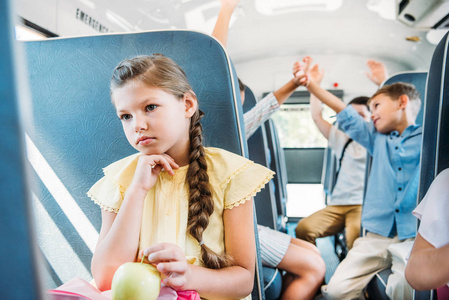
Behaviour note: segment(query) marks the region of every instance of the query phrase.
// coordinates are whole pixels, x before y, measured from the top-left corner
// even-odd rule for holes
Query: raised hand
[[[324,76],[324,70],[319,68],[319,66],[320,65],[316,64],[310,69],[309,73],[310,75],[310,79],[317,83],[317,84],[321,84],[321,82]]]
[[[309,72],[309,68],[312,61],[313,60],[309,57],[307,56],[303,58],[303,62],[295,62],[293,66],[293,73],[294,77],[293,81],[298,85],[307,86],[310,80]]]
[[[138,188],[143,190],[148,191],[155,185],[157,178],[159,174],[163,168],[171,175],[175,175],[173,169],[178,169],[179,167],[177,163],[170,156],[166,154],[162,154],[160,155],[141,155],[139,158],[133,180],[131,185],[135,188]]]
[[[159,243],[144,250],[143,254],[145,255],[148,262],[156,266],[157,270],[162,274],[162,282],[167,286],[169,286],[176,290],[185,290],[188,279],[187,274],[189,270],[189,264],[188,264],[184,253],[180,247],[174,244],[168,243]]]
[[[384,64],[380,62],[372,60],[367,60],[367,64],[370,70],[370,72],[366,72],[367,77],[374,83],[379,86],[384,82],[388,75]]]
[[[221,7],[224,8],[230,9],[232,12],[238,4],[240,0],[220,0],[221,4]]]

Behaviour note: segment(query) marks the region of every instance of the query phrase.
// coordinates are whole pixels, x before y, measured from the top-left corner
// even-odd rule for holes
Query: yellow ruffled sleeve
[[[134,154],[118,161],[110,165],[103,169],[104,175],[100,180],[95,183],[87,193],[88,196],[98,205],[103,209],[107,211],[118,213],[124,197],[127,188],[128,188],[132,181],[137,164],[138,158],[140,154]]]
[[[249,200],[262,190],[269,181],[273,178],[274,172],[269,169],[251,161],[248,162],[243,168],[239,169],[237,173],[231,176],[223,185],[225,185],[224,189],[225,193],[225,209],[230,209],[244,203]]]
[[[231,209],[249,200],[259,192],[273,178],[274,172],[265,167],[236,154],[220,149],[210,147],[205,149],[210,158],[208,164],[211,168],[211,177],[218,179],[220,191],[223,191],[224,205],[224,209]]]

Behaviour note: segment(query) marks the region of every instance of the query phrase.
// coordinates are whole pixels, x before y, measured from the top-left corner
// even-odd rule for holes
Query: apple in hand
[[[160,274],[154,266],[149,264],[136,262],[129,262],[120,266],[116,271],[113,277],[111,289],[112,297],[113,300],[155,300],[158,296],[160,291],[161,281]]]

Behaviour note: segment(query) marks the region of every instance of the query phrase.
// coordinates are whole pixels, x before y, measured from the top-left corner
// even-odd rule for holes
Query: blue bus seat
[[[273,180],[267,187],[255,196],[256,214],[258,219],[258,223],[271,228],[277,230],[277,209],[274,191],[276,188],[273,183]],[[271,158],[269,151],[265,128],[265,126],[260,126],[248,140],[249,156],[250,159],[269,168]],[[280,272],[276,269],[264,266],[263,267],[263,273],[266,299],[276,299],[280,296],[282,284],[282,280]],[[253,93],[250,88],[245,87],[245,101],[243,105],[243,111],[246,112],[256,105],[257,101]]]
[[[437,46],[434,52],[431,62],[428,75],[426,93],[426,103],[424,113],[423,140],[421,158],[420,183],[418,193],[418,203],[421,201],[427,192],[432,182],[439,173],[449,167],[449,100],[449,33],[446,34]],[[436,291],[415,291],[415,299],[433,299],[436,295]]]
[[[275,194],[277,213],[277,228],[281,231],[286,232],[286,223],[287,215],[286,217],[287,190],[287,185],[288,181],[287,174],[287,168],[285,162],[284,152],[279,140],[279,136],[275,125],[272,119],[268,119],[265,123],[265,131],[266,133],[269,151],[271,157],[270,168],[276,173],[273,179],[275,187]]]
[[[323,185],[323,189],[326,197],[325,202],[327,205],[327,197],[329,197],[335,184],[336,166],[336,158],[334,154],[332,149],[330,147],[326,147],[325,150],[324,154],[324,158],[322,172],[322,177],[321,182]]]
[[[127,141],[110,100],[109,83],[113,68],[123,59],[146,54],[161,53],[171,58],[184,69],[199,100],[200,108],[206,113],[202,121],[205,145],[219,147],[247,157],[247,146],[245,134],[240,130],[243,119],[237,80],[233,66],[223,47],[213,37],[197,32],[178,30],[148,32],[53,39],[24,43],[29,67],[29,78],[33,104],[34,126],[27,128],[28,141],[34,150],[45,162],[40,165],[30,160],[39,183],[33,191],[37,198],[36,205],[42,208],[36,216],[39,225],[44,231],[38,237],[44,258],[49,264],[50,283],[54,286],[81,274],[90,276],[90,263],[101,222],[100,208],[87,197],[86,192],[102,175],[102,168],[115,161],[136,152]],[[253,299],[264,299],[260,257],[257,251],[258,260],[254,288],[252,295]],[[54,177],[56,181],[48,182],[48,176]]]
[[[276,220],[278,215],[275,197],[275,186],[271,180],[269,185],[255,196],[256,213],[258,218],[258,223],[271,228],[277,230],[277,224]],[[253,161],[269,168],[270,168],[270,163],[271,157],[269,153],[268,143],[266,135],[266,131],[264,126],[259,126],[259,127],[248,140],[249,158]],[[245,87],[245,101],[243,105],[243,113],[247,112],[256,105],[257,101],[252,91],[247,87]]]
[[[426,95],[426,104],[424,114],[423,139],[423,145],[421,157],[421,167],[419,193],[419,201],[423,198],[435,177],[443,170],[449,167],[449,133],[449,123],[448,119],[449,113],[449,79],[448,34],[446,34],[436,48],[433,55],[428,76]]]
[[[423,124],[423,119],[425,107],[426,97],[426,87],[428,72],[422,71],[412,71],[408,72],[402,72],[394,75],[385,81],[383,85],[389,85],[398,82],[404,82],[413,84],[416,88],[420,94],[422,102],[420,111],[416,119],[416,124]],[[373,294],[375,299],[388,299],[385,293],[386,284],[388,277],[391,273],[391,269],[385,269],[377,274],[373,278],[368,285],[367,290],[370,295]],[[366,190],[366,185],[368,178],[372,162],[372,157],[368,154],[367,165],[366,177],[365,182],[365,192]]]
[[[26,107],[30,105],[28,97],[25,97],[27,88],[26,82],[18,79],[23,75],[25,68],[23,61],[22,49],[15,40],[14,33],[14,15],[12,9],[12,1],[6,0],[0,0],[0,42],[1,46],[0,65],[0,92],[1,96],[0,109],[1,122],[0,139],[0,185],[2,192],[0,196],[0,264],[1,268],[0,281],[0,294],[2,299],[15,299],[19,300],[38,299],[42,293],[38,275],[40,271],[36,259],[38,252],[34,238],[35,228],[31,216],[32,209],[26,181],[27,166],[25,158],[25,141],[23,135],[23,125],[21,121],[29,119],[29,114],[19,111],[19,107]]]
[[[281,272],[279,269],[275,268],[263,267],[264,285],[264,290],[265,296],[267,300],[273,300],[280,299],[280,297],[282,290],[282,281]]]

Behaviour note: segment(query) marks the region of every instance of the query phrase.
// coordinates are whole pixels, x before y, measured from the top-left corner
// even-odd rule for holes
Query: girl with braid
[[[116,269],[125,262],[139,261],[144,255],[146,261],[156,266],[162,276],[164,285],[177,291],[194,290],[204,299],[249,299],[254,280],[255,252],[252,197],[272,178],[273,172],[242,157],[221,149],[202,147],[201,111],[195,94],[190,86],[182,69],[170,59],[160,54],[149,56],[139,56],[122,62],[115,68],[111,82],[111,97],[129,143],[139,152],[120,160],[104,168],[104,176],[87,193],[102,209],[102,225],[91,268],[97,287],[102,291],[110,289],[112,278]]]

